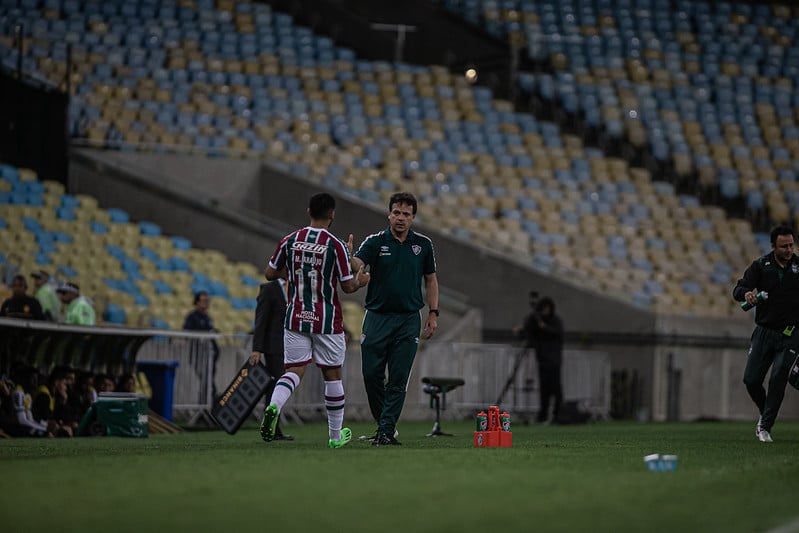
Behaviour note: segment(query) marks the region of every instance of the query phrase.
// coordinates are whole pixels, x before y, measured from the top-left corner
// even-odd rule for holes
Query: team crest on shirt
[[[422,249],[422,247],[418,245],[412,245],[411,250],[412,248],[413,253],[418,256],[420,253]]]
[[[792,264],[791,269],[793,274],[795,274],[799,273],[799,264]]]

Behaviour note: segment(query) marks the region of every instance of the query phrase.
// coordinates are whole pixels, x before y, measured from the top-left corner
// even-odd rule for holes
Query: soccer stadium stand
[[[530,58],[550,71],[519,76],[520,88],[562,106],[567,113],[581,117],[585,124],[650,152],[658,162],[671,168],[678,180],[690,180],[705,196],[743,204],[747,215],[760,222],[798,222],[799,129],[797,125],[799,54],[796,38],[799,23],[795,7],[766,3],[647,0],[588,1],[532,0],[441,0],[447,8],[498,37],[523,43]]]
[[[258,268],[252,264],[231,262],[219,252],[194,248],[185,238],[163,236],[158,226],[149,222],[131,223],[126,212],[116,209],[101,209],[93,197],[66,194],[61,184],[50,181],[40,182],[32,171],[0,164],[0,202],[4,223],[0,230],[0,249],[18,254],[22,264],[13,265],[24,275],[39,269],[48,270],[62,281],[72,281],[79,284],[83,293],[93,299],[104,322],[124,325],[181,329],[184,317],[189,310],[193,292],[206,289],[212,298],[211,315],[218,330],[224,333],[243,333],[251,330],[260,274]]]
[[[262,3],[198,0],[184,2],[52,0],[1,3],[0,33],[10,36],[12,27],[20,22],[28,39],[23,63],[59,84],[65,79],[69,49],[75,69],[69,74],[74,100],[70,115],[70,133],[95,145],[130,150],[183,150],[211,156],[261,157],[287,171],[381,205],[398,189],[413,191],[426,206],[421,221],[466,241],[507,253],[510,258],[662,312],[728,316],[739,311],[729,295],[730,286],[762,239],[746,221],[728,218],[722,208],[702,206],[694,196],[678,194],[670,184],[654,181],[650,172],[584,144],[580,137],[562,132],[557,124],[514,111],[512,104],[437,65],[428,67],[359,60],[351,50],[336,46]],[[729,144],[733,175],[748,191],[761,187],[757,172],[771,162],[768,148],[746,158],[744,140],[752,136],[735,122],[744,106],[719,109],[715,98],[692,108],[687,93],[716,91],[717,75],[694,91],[688,76],[670,69],[665,42],[653,28],[656,10],[607,7],[602,1],[585,23],[578,24],[576,3],[464,2],[447,2],[502,36],[507,26],[551,37],[568,23],[568,39],[528,40],[532,56],[551,57],[556,73],[522,78],[531,87],[551,87],[554,95],[567,94],[566,81],[573,82],[572,99],[561,99],[562,105],[580,110],[582,93],[599,108],[588,112],[592,121],[620,135],[631,124],[659,158],[689,157],[678,169],[692,169],[695,146],[684,139],[680,120],[716,117],[718,134],[708,139],[707,167],[715,164],[710,147]],[[76,201],[50,198],[46,216],[81,239],[60,242],[27,204],[14,226],[51,236],[25,247],[38,259],[72,267],[93,289],[104,284],[122,296],[122,309],[146,305],[174,328],[176,295],[203,285],[216,297],[215,314],[233,319],[242,303],[242,271],[209,252],[178,249],[173,242],[125,219],[124,213],[100,210],[87,198]],[[750,207],[766,205],[772,214],[790,180],[787,168],[760,197],[753,193]],[[620,32],[636,36],[636,24],[647,25],[634,57],[625,62]],[[38,201],[39,195],[13,183],[8,202]],[[600,47],[583,53],[584,66],[570,56],[572,38]],[[114,261],[125,275],[101,279],[87,273]],[[58,256],[63,248],[86,243],[104,253]],[[14,64],[11,38],[0,38],[4,61]],[[618,103],[617,86],[629,100],[639,98],[640,104]],[[698,36],[680,29],[680,38],[690,45]],[[642,72],[640,87],[628,79],[628,72]],[[690,132],[707,136],[695,119]],[[616,48],[605,54],[604,33]],[[675,13],[693,13],[693,2]]]

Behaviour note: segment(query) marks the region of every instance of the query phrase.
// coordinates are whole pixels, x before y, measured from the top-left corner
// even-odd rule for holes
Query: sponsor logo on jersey
[[[317,254],[321,254],[325,253],[327,249],[327,245],[305,242],[294,242],[292,245],[292,250],[297,251],[304,252],[308,252]]]
[[[321,319],[312,311],[308,311],[304,310],[297,313],[295,313],[295,317],[302,321],[309,322],[315,322]]]
[[[411,250],[412,248],[413,253],[418,256],[420,253],[422,249],[422,247],[418,245],[412,245]]]
[[[391,255],[389,248],[387,245],[382,245],[380,249],[379,256],[387,256]]]
[[[799,265],[795,264],[792,264],[791,269],[792,273],[796,274],[799,273]]]

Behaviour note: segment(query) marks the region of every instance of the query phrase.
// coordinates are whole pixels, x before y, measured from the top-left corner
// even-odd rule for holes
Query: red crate
[[[491,431],[474,431],[474,447],[512,447],[512,432],[510,432],[499,430],[495,430]]]

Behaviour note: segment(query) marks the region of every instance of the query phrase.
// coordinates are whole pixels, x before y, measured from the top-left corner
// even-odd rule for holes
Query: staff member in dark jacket
[[[271,398],[277,379],[285,373],[284,360],[284,325],[287,306],[286,281],[281,278],[275,281],[261,284],[255,313],[252,348],[250,364],[256,365],[263,354],[267,371],[273,378],[264,393],[267,400]],[[294,440],[294,436],[283,434],[278,421],[275,431],[274,440]]]
[[[542,423],[548,420],[550,398],[554,397],[553,420],[557,420],[563,398],[561,374],[563,343],[563,325],[560,317],[555,314],[555,304],[551,298],[545,297],[536,303],[534,310],[525,321],[523,331],[527,338],[526,347],[535,351],[537,361],[540,386],[540,409],[537,416],[537,422]]]
[[[212,332],[216,330],[208,311],[210,307],[210,297],[207,291],[202,290],[195,293],[193,302],[195,307],[185,318],[183,326],[183,330]],[[209,344],[213,361],[210,379],[212,386],[212,397],[217,398],[216,378],[215,380],[217,364],[219,356],[219,348],[215,340],[211,340]],[[192,341],[192,350],[202,353],[199,351],[200,343],[206,341]]]
[[[2,302],[2,306],[0,306],[0,317],[5,317],[38,320],[44,320],[44,315],[39,301],[35,298],[27,295],[28,285],[24,275],[14,275],[11,286],[13,292],[11,297]]]
[[[790,366],[799,351],[799,333],[795,329],[799,323],[799,258],[794,254],[795,232],[788,226],[778,226],[771,231],[770,238],[772,249],[770,253],[755,260],[746,270],[735,286],[733,296],[736,301],[745,301],[756,306],[755,311],[755,327],[752,337],[743,380],[749,394],[761,413],[756,426],[756,437],[763,442],[772,442],[771,432],[784,396]],[[758,303],[757,294],[762,291],[768,292],[768,299]],[[767,393],[763,384],[770,366],[771,372]]]

